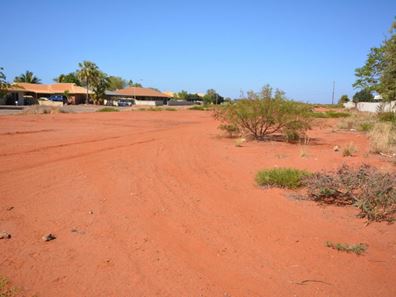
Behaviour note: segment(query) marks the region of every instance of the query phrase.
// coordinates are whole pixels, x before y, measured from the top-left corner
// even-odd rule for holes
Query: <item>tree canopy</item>
[[[385,100],[392,100],[396,99],[396,21],[394,21],[390,30],[390,36],[384,40],[380,46],[371,48],[366,61],[365,65],[355,70],[355,74],[357,78],[353,86],[354,87],[362,90],[365,89],[379,93]]]
[[[223,97],[217,93],[214,89],[209,89],[205,95],[204,94],[203,100],[205,104],[221,104],[223,101],[224,103],[224,97]]]
[[[360,102],[372,102],[374,99],[374,97],[370,89],[366,88],[367,89],[363,89],[354,94],[353,98],[353,102],[357,103]]]
[[[9,85],[6,80],[6,75],[4,73],[4,68],[2,67],[0,67],[0,98],[4,96],[5,92]]]
[[[71,72],[67,74],[61,74],[56,78],[54,80],[55,82],[62,83],[73,83],[77,85],[78,86],[82,86],[82,84],[76,72]]]
[[[21,75],[15,77],[14,82],[25,83],[41,84],[41,80],[37,77],[35,76],[33,72],[29,71],[25,71],[27,72],[21,74]]]

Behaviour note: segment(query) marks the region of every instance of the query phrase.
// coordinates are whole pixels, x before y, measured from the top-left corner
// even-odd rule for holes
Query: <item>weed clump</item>
[[[300,187],[304,184],[302,183],[303,179],[310,175],[307,171],[290,168],[275,168],[261,171],[257,173],[256,177],[256,181],[258,185],[263,186],[269,186],[269,187],[273,186],[282,188],[295,189]]]
[[[359,209],[358,217],[365,218],[369,221],[385,221],[392,222],[396,213],[396,173],[384,173],[379,171],[373,167],[367,165],[363,165],[355,169],[345,165],[335,172],[326,172],[316,173],[306,176],[303,182],[307,189],[307,198],[320,203],[333,204],[338,206],[353,205]]]
[[[119,112],[119,109],[112,107],[103,107],[105,108],[98,109],[97,112]]]
[[[355,146],[354,147],[353,143],[350,143],[349,145],[345,147],[343,151],[343,155],[344,157],[353,156],[353,154],[357,152],[357,150]]]
[[[353,253],[357,255],[361,255],[367,250],[368,246],[368,245],[363,243],[355,244],[349,245],[351,244],[341,243],[334,243],[330,241],[327,241],[326,244],[327,247],[340,251],[346,252],[349,253]]]

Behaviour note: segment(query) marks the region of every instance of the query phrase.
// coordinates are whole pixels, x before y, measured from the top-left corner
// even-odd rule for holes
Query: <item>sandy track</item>
[[[164,112],[134,112],[99,114],[66,114],[35,116],[12,116],[0,118],[0,192],[1,196],[0,229],[12,233],[12,240],[0,241],[0,274],[8,276],[28,293],[42,296],[371,296],[396,296],[396,227],[383,224],[372,224],[366,227],[363,221],[355,218],[356,210],[331,207],[321,208],[310,202],[300,202],[285,198],[284,191],[259,189],[254,184],[254,174],[261,168],[276,166],[293,166],[310,170],[333,169],[343,162],[358,164],[364,161],[388,170],[391,166],[373,156],[367,157],[367,141],[363,135],[350,133],[332,133],[330,127],[312,131],[313,143],[306,148],[308,157],[302,159],[297,146],[283,143],[250,143],[242,148],[235,147],[232,140],[219,138],[215,123],[208,113],[190,111]],[[336,252],[323,246],[327,240],[338,242],[364,242],[369,244],[368,254],[360,257]],[[345,145],[352,140],[359,148],[358,157],[343,158],[331,149],[334,144]],[[41,235],[54,232],[58,238],[48,243],[41,242]]]

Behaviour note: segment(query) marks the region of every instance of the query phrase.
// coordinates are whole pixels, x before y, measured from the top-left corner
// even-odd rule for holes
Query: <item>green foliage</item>
[[[21,83],[27,83],[40,84],[41,82],[41,80],[33,74],[34,73],[30,71],[26,71],[26,72],[22,74],[19,76],[15,77],[14,82]]]
[[[368,245],[363,243],[355,244],[350,245],[345,243],[334,243],[330,241],[327,241],[326,244],[327,247],[340,251],[346,252],[349,253],[353,253],[357,255],[361,255],[362,254],[367,250],[368,246]]]
[[[301,187],[303,178],[310,175],[306,171],[290,168],[273,168],[275,169],[264,170],[257,173],[256,177],[256,181],[258,185],[263,186],[272,186],[291,189],[295,189]]]
[[[353,97],[353,101],[354,103],[363,102],[372,102],[374,101],[374,97],[372,93],[369,89],[365,88],[367,89],[362,89],[362,90],[355,93]]]
[[[349,97],[347,96],[349,95],[342,95],[339,100],[338,103],[338,105],[341,105],[350,101]]]
[[[131,80],[129,80],[127,84],[129,88],[130,87],[143,87],[141,83],[135,83]]]
[[[371,48],[364,66],[355,70],[355,74],[357,78],[356,82],[352,85],[356,88],[365,89],[378,92],[386,101],[394,100],[396,97],[396,27],[396,21],[394,21],[390,30],[390,36],[384,40],[380,46]]]
[[[6,94],[5,90],[9,87],[9,85],[6,80],[6,77],[3,71],[4,71],[4,68],[2,67],[0,67],[0,98],[1,98]]]
[[[326,111],[324,112],[312,112],[310,115],[315,118],[340,118],[349,117],[351,114],[348,112],[327,111]]]
[[[187,91],[183,90],[180,92],[175,94],[175,98],[178,99],[189,101],[202,101],[202,99],[198,94],[188,93]]]
[[[396,213],[396,175],[394,172],[390,173],[384,173],[379,171],[373,167],[367,165],[363,165],[358,168],[352,168],[346,165],[344,165],[335,172],[326,172],[316,173],[306,177],[303,182],[307,187],[307,192],[308,198],[317,202],[328,204],[334,204],[340,206],[349,205],[353,205],[360,210],[358,216],[362,218],[367,218],[368,221],[393,221]]]
[[[224,101],[224,97],[220,96],[214,89],[209,89],[202,99],[205,104],[220,104]],[[200,99],[201,101],[201,98]]]
[[[62,83],[73,83],[77,85],[78,86],[82,86],[82,84],[78,77],[76,72],[70,72],[72,73],[64,74],[60,74],[58,77],[54,79],[55,82]]]
[[[248,134],[259,140],[263,140],[267,136],[276,133],[290,133],[290,130],[301,135],[307,131],[310,127],[310,106],[300,103],[288,100],[284,96],[280,91],[276,92],[274,97],[272,94],[272,88],[265,86],[261,93],[248,92],[249,98],[240,100],[234,103],[229,103],[216,108],[214,114],[215,118],[225,124],[236,126],[243,134]]]
[[[373,123],[367,122],[363,122],[358,126],[357,130],[364,132],[369,132],[372,128],[373,130],[374,125]]]
[[[87,104],[89,99],[88,96],[88,91],[90,87],[95,85],[101,72],[100,71],[98,67],[95,63],[88,61],[82,61],[84,62],[78,64],[80,69],[78,70],[77,71],[77,75],[79,79],[79,80],[84,82],[87,89],[87,93],[86,102]]]
[[[396,112],[381,112],[377,114],[379,121],[386,122],[391,122],[396,123]]]
[[[114,91],[118,89],[124,89],[128,84],[128,82],[122,78],[118,76],[109,76],[108,79],[108,84],[107,89],[111,91]]]
[[[119,109],[112,107],[103,107],[105,108],[98,109],[97,112],[119,112]]]

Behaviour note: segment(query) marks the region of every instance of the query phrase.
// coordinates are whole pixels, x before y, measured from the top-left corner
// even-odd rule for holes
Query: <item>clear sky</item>
[[[266,83],[284,90],[289,98],[314,102],[331,102],[332,82],[336,80],[336,98],[345,93],[353,95],[354,69],[363,64],[370,47],[379,45],[384,38],[396,14],[396,0],[390,0],[266,1],[210,1],[206,0],[194,1],[130,1],[112,0],[100,1],[54,0],[18,1],[4,0],[0,2],[1,17],[0,66],[4,67],[9,81],[26,70],[31,70],[45,83],[49,83],[58,75],[76,70],[78,62],[88,60],[95,62],[107,74],[121,76],[161,90],[203,92],[214,87],[221,95],[238,98],[241,90],[258,90]]]

